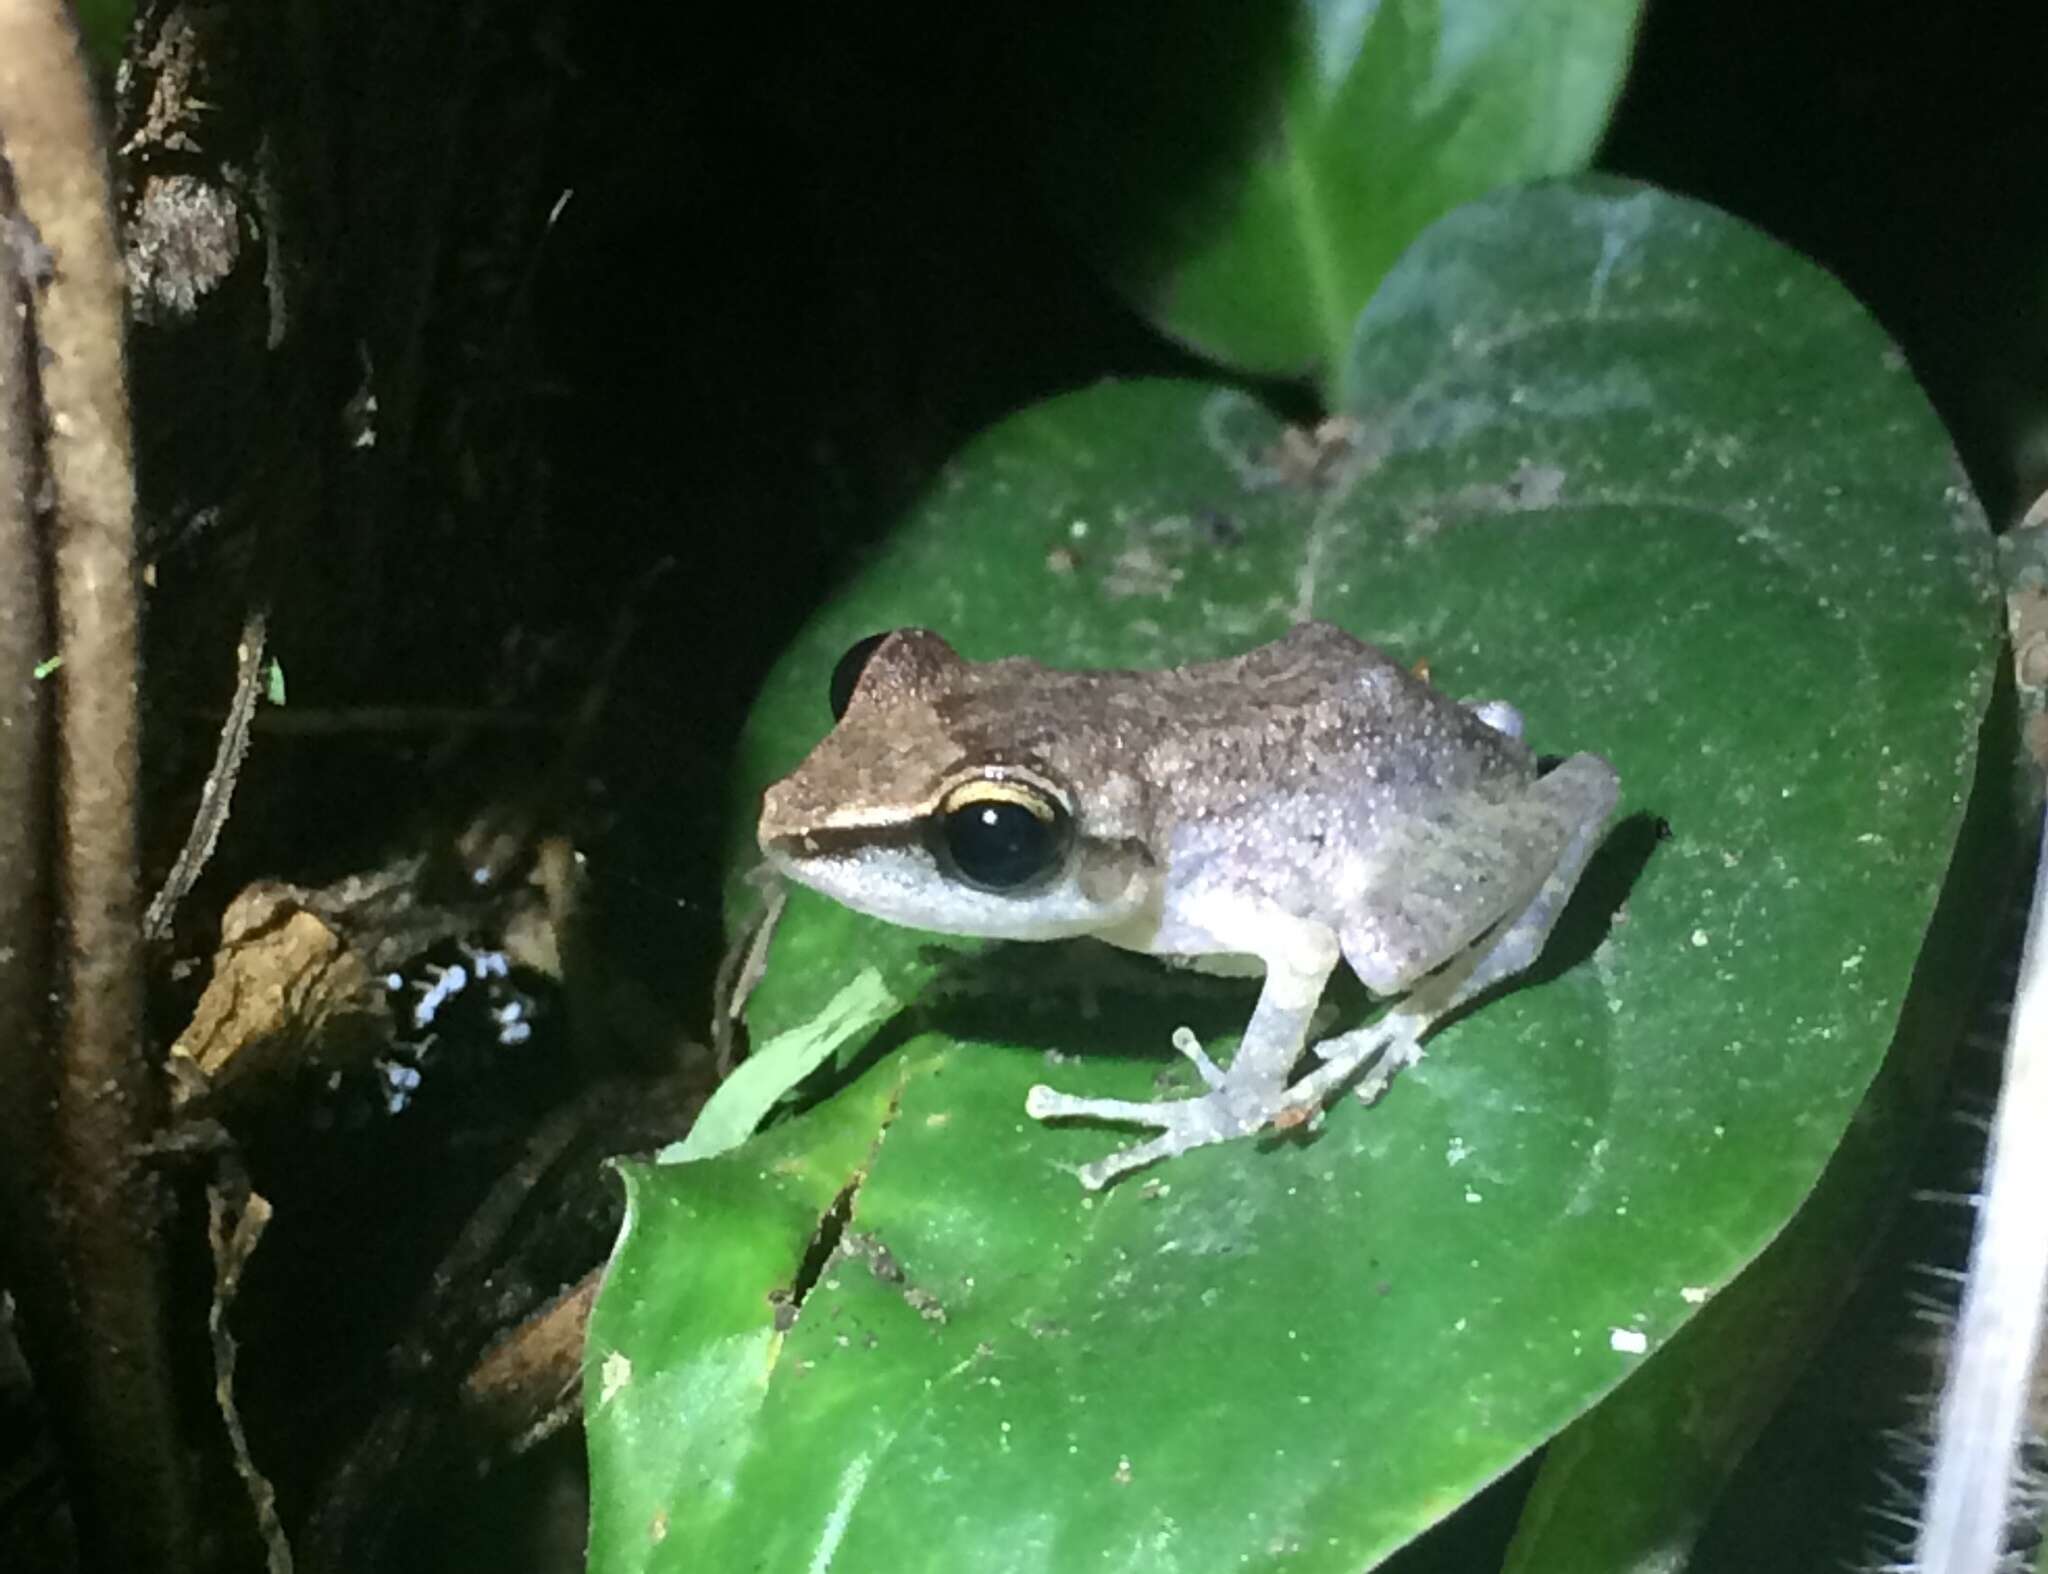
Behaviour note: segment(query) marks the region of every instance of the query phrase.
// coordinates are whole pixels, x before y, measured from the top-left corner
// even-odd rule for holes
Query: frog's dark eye
[[[1013,779],[982,778],[962,783],[951,790],[940,803],[938,833],[945,860],[963,881],[996,893],[1016,891],[1055,871],[1063,862],[1071,833],[1071,818],[1064,806],[1036,785]]]
[[[829,703],[835,722],[843,718],[869,660],[891,631],[885,631],[864,637],[847,649],[835,666],[829,682]]]

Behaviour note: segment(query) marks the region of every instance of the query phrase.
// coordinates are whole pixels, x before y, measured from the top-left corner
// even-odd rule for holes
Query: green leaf
[[[761,1045],[718,1086],[683,1140],[663,1149],[657,1162],[683,1162],[709,1158],[735,1147],[751,1135],[780,1100],[838,1051],[867,1036],[901,1009],[903,1002],[890,992],[872,968],[856,975],[817,1016]]]
[[[77,0],[75,12],[88,57],[96,67],[110,76],[121,62],[128,31],[132,25],[134,12],[133,0]]]
[[[2008,907],[1998,894],[2021,867],[2026,815],[2015,800],[2017,735],[2009,696],[1989,714],[1969,813],[1892,1048],[1813,1193],[1765,1252],[1610,1399],[1573,1424],[1546,1451],[1504,1567],[1505,1574],[1575,1574],[1582,1570],[1642,1571],[1692,1569],[1695,1542],[1713,1517],[1742,1511],[1723,1502],[1723,1489],[1793,1384],[1812,1381],[1809,1364],[1888,1233],[1928,1121],[1944,1112],[1943,1087],[1956,1022],[1984,1007],[1975,990]]]
[[[1112,282],[1161,328],[1242,371],[1300,376],[1341,362],[1355,318],[1385,272],[1420,231],[1456,205],[1503,184],[1583,167],[1605,127],[1630,57],[1640,0],[1311,0],[1249,6],[1241,0],[1186,0],[1174,6],[1088,5],[1070,8],[1057,26],[1032,8],[1020,44],[1031,52],[1032,150],[1044,160],[1052,198]]]
[[[1625,813],[1535,976],[1448,1027],[1378,1107],[1336,1107],[1316,1140],[1232,1144],[1191,1154],[1096,1198],[1067,1172],[1129,1137],[1103,1127],[1040,1128],[1021,1109],[1033,1081],[1088,1095],[1154,1097],[1176,1023],[1225,1040],[1251,1000],[1131,959],[1082,985],[1087,947],[947,951],[814,900],[793,902],[749,1014],[758,1043],[808,1021],[866,968],[920,1009],[878,1039],[849,1090],[718,1160],[633,1172],[634,1214],[591,1324],[591,1386],[595,1569],[1359,1570],[1405,1542],[1584,1413],[1753,1259],[1813,1187],[1890,1043],[1962,815],[2000,631],[1987,536],[1937,426],[1891,345],[1819,270],[1712,210],[1613,182],[1583,182],[1490,197],[1430,230],[1364,314],[1347,375],[1349,424],[1292,437],[1242,396],[1188,383],[1103,385],[1020,414],[963,452],[877,560],[802,636],[764,690],[740,758],[742,811],[826,729],[825,680],[843,647],[876,628],[923,622],[976,658],[1016,652],[1067,665],[1172,663],[1245,649],[1315,614],[1427,663],[1448,692],[1514,700],[1541,750],[1597,749],[1620,770]],[[778,1335],[775,1289],[801,1302]]]

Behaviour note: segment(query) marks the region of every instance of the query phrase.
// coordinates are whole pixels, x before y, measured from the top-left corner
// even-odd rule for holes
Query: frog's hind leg
[[[1438,1012],[1450,1010],[1498,982],[1521,973],[1536,961],[1581,879],[1618,799],[1618,777],[1605,760],[1583,753],[1566,760],[1537,784],[1539,794],[1555,784],[1557,803],[1572,806],[1577,815],[1555,861],[1527,903],[1478,947],[1468,975]]]
[[[1218,1069],[1185,1028],[1174,1033],[1175,1047],[1192,1062],[1209,1091],[1194,1098],[1150,1102],[1081,1098],[1037,1085],[1027,1094],[1026,1111],[1038,1119],[1086,1118],[1151,1127],[1158,1135],[1080,1169],[1080,1179],[1092,1191],[1131,1171],[1201,1146],[1310,1123],[1327,1099],[1370,1066],[1368,1085],[1375,1096],[1397,1069],[1418,1057],[1422,1039],[1445,1014],[1480,991],[1523,970],[1537,957],[1578,881],[1616,799],[1616,776],[1597,756],[1580,755],[1564,763],[1476,824],[1477,840],[1417,833],[1402,931],[1362,924],[1347,932],[1274,912],[1258,912],[1241,934],[1219,919],[1209,929],[1231,949],[1264,957],[1267,983],[1230,1067]],[[1376,1024],[1314,1046],[1323,1064],[1290,1086],[1286,1080],[1301,1054],[1309,1022],[1340,949],[1370,988],[1403,996]]]
[[[1444,1016],[1493,985],[1521,973],[1538,959],[1596,847],[1618,795],[1618,779],[1610,766],[1595,755],[1575,755],[1535,784],[1530,801],[1555,818],[1555,854],[1503,904],[1503,916],[1474,943],[1420,980],[1378,1022],[1312,1046],[1323,1065],[1290,1089],[1290,1104],[1312,1113],[1334,1089],[1343,1086],[1371,1063],[1357,1090],[1362,1100],[1376,1101],[1400,1069],[1420,1058],[1422,1040]]]

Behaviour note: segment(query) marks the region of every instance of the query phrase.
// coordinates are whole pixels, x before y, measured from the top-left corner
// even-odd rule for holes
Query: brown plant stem
[[[54,1102],[48,1014],[50,936],[53,925],[48,851],[53,838],[51,690],[36,674],[54,648],[51,586],[40,546],[37,504],[41,475],[31,337],[27,326],[32,233],[17,215],[4,147],[0,147],[0,1281],[24,1286],[59,1282],[40,1204],[48,1194],[47,1114]]]
[[[92,1569],[178,1571],[193,1567],[190,1467],[177,1424],[165,1316],[165,1193],[142,1152],[162,1121],[163,1085],[145,1050],[137,867],[138,603],[132,468],[123,356],[123,278],[114,240],[103,145],[74,24],[62,0],[0,0],[0,155],[9,165],[19,208],[49,259],[43,278],[32,277],[27,321],[35,352],[56,640],[54,778],[57,834],[32,850],[49,864],[57,912],[39,1030],[25,1039],[55,1060],[47,1098],[22,1113],[34,1149],[10,1161],[48,1177],[19,1298],[41,1389],[64,1454],[82,1555]]]

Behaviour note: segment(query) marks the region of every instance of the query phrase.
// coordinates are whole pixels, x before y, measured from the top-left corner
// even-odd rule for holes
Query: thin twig
[[[188,895],[213,852],[227,820],[240,767],[248,749],[252,723],[262,691],[262,676],[267,644],[267,611],[254,607],[246,617],[237,647],[237,674],[233,696],[218,741],[214,760],[201,789],[200,801],[182,848],[144,915],[143,932],[146,941],[158,942],[168,935],[176,906]]]
[[[421,733],[513,732],[558,730],[566,725],[561,717],[530,712],[463,706],[406,705],[311,707],[295,705],[287,709],[274,708],[258,711],[253,730],[263,735],[309,737]]]
[[[731,1074],[736,1060],[737,1025],[749,997],[765,973],[768,948],[789,899],[789,887],[763,864],[749,879],[763,894],[763,903],[733,937],[719,963],[713,985],[712,1036],[716,1074],[722,1080]]]
[[[294,1566],[290,1545],[277,1510],[275,1488],[256,1464],[249,1447],[234,1390],[237,1344],[226,1320],[238,1290],[240,1278],[273,1214],[269,1201],[250,1187],[238,1161],[231,1157],[222,1164],[223,1177],[208,1186],[209,1240],[215,1264],[215,1287],[207,1321],[214,1351],[216,1403],[228,1434],[238,1475],[242,1478],[266,1551],[268,1574],[291,1574]]]
[[[648,601],[656,586],[677,567],[675,558],[664,556],[645,569],[626,591],[613,621],[610,635],[573,714],[559,758],[559,769],[566,775],[580,770],[608,704],[617,673],[636,636]]]

